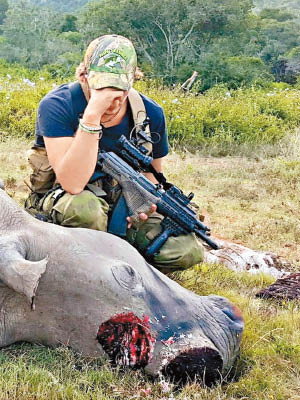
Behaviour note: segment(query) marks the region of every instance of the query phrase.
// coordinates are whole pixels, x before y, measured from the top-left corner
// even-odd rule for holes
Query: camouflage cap
[[[85,56],[84,63],[87,70],[87,79],[91,89],[99,89],[107,87],[111,87],[118,88],[122,90],[128,90],[132,87],[137,63],[137,56],[132,42],[128,39],[122,36],[116,35],[106,35],[98,38],[91,42],[87,49]]]

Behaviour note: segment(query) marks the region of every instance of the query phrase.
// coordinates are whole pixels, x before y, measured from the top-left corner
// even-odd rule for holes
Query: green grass
[[[105,361],[84,358],[66,348],[51,349],[35,345],[23,344],[11,346],[0,351],[0,399],[133,399],[146,398],[150,399],[207,400],[300,400],[300,302],[278,302],[259,299],[254,296],[260,289],[269,285],[273,280],[269,277],[260,275],[254,276],[244,273],[236,273],[222,266],[201,265],[183,272],[174,273],[171,277],[187,288],[201,295],[216,294],[226,296],[241,309],[246,322],[240,357],[231,372],[231,379],[209,390],[193,382],[180,390],[170,386],[170,392],[164,392],[165,385],[158,381],[153,381],[141,372],[113,370]],[[282,146],[282,157],[267,159],[262,157],[252,158],[239,157],[205,158],[184,152],[171,154],[165,164],[168,177],[186,191],[193,190],[196,196],[196,201],[207,216],[207,222],[218,236],[243,244],[254,249],[271,250],[294,263],[296,270],[299,264],[300,244],[299,238],[300,188],[299,178],[300,168],[296,132],[293,141]],[[26,151],[30,146],[30,141],[21,139],[11,139],[0,142],[0,178],[4,179],[8,191],[15,200],[22,203],[28,192],[23,180],[30,171],[26,163]],[[152,391],[145,395],[147,389]]]
[[[169,180],[178,184],[186,192],[193,191],[208,224],[216,236],[256,249],[274,252],[294,265],[294,270],[299,270],[300,256],[300,133],[295,129],[300,123],[300,93],[286,85],[273,84],[267,89],[244,89],[233,91],[220,87],[212,89],[204,95],[184,95],[176,89],[172,91],[157,86],[156,82],[138,82],[137,88],[159,102],[166,111],[172,145],[178,151],[170,155],[164,165]],[[52,349],[30,344],[16,344],[0,351],[0,400],[25,399],[147,399],[210,400],[300,400],[300,317],[299,302],[280,302],[258,299],[254,295],[273,281],[269,276],[252,276],[246,273],[236,273],[221,266],[200,265],[186,271],[174,273],[171,277],[187,288],[201,295],[216,294],[226,296],[241,308],[246,324],[240,356],[230,374],[230,379],[210,390],[193,383],[179,390],[158,380],[154,382],[140,371],[124,371],[112,369],[105,360],[85,358],[64,347]],[[30,174],[25,152],[30,148],[37,104],[54,83],[43,70],[38,76],[18,66],[12,71],[11,67],[0,62],[1,107],[0,112],[0,176],[5,182],[8,193],[21,205],[29,192],[23,180]],[[188,149],[198,150],[196,154],[188,153]],[[216,159],[213,155],[223,156]]]
[[[143,390],[151,389],[148,399],[168,399],[172,395],[179,400],[190,399],[267,399],[299,399],[300,353],[300,316],[299,303],[293,302],[276,303],[254,298],[255,292],[271,282],[270,278],[263,276],[250,276],[246,273],[237,274],[224,268],[204,265],[179,273],[175,273],[171,276],[186,287],[201,295],[212,293],[226,296],[237,304],[242,309],[246,324],[246,328],[242,344],[240,357],[231,372],[231,379],[211,389],[201,387],[193,382],[180,390],[169,385],[170,393],[164,393],[164,385],[159,380],[154,382],[141,372],[113,370],[104,360],[84,358],[64,347],[53,349],[27,344],[14,345],[0,352],[0,387],[1,399],[125,399],[144,398]]]

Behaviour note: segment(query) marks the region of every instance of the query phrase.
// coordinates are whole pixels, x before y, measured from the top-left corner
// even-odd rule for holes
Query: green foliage
[[[236,56],[238,57],[230,57],[226,59],[227,71],[227,76],[224,77],[223,82],[227,82],[228,86],[237,88],[243,86],[250,86],[254,83],[272,81],[272,75],[268,72],[267,67],[263,61],[260,58],[256,57]]]
[[[81,62],[81,58],[79,53],[66,52],[58,57],[57,62],[57,63],[44,66],[44,70],[50,73],[51,77],[56,79],[73,78],[75,75],[76,68],[79,64]]]
[[[199,148],[205,143],[213,144],[218,143],[274,143],[284,136],[288,134],[290,130],[299,125],[300,121],[300,96],[298,91],[289,88],[285,90],[277,89],[276,85],[267,89],[241,89],[233,91],[221,86],[213,88],[203,95],[191,94],[187,96],[178,90],[158,89],[145,83],[138,83],[138,89],[145,92],[163,106],[166,113],[170,140],[173,145],[179,145],[191,149]]]
[[[270,8],[275,9],[273,8],[278,8],[284,10],[293,10],[294,12],[298,10],[300,11],[300,5],[298,1],[299,0],[254,0],[254,3],[258,9]]]
[[[73,32],[77,31],[77,26],[76,21],[77,23],[77,18],[76,16],[71,14],[68,14],[64,16],[64,21],[61,27],[61,31],[64,32]]]
[[[191,93],[187,95],[183,93],[177,88],[171,90],[162,88],[157,81],[141,81],[136,84],[137,89],[154,99],[162,106],[166,114],[170,141],[171,145],[195,150],[204,145],[253,143],[260,144],[275,143],[300,124],[300,95],[298,90],[291,88],[287,85],[271,84],[266,88],[250,88],[230,90],[222,85],[209,90],[204,94]],[[0,131],[10,135],[24,137],[33,134],[37,107],[40,100],[52,87],[54,82],[49,78],[57,73],[58,65],[49,66],[33,79],[34,73],[17,65],[14,70],[9,70],[7,64],[2,62],[0,80],[1,89],[0,97],[2,104],[0,111]]]
[[[106,33],[118,33],[129,37],[134,41],[141,63],[146,63],[152,67],[152,72],[156,75],[163,73],[167,82],[172,82],[178,77],[186,79],[188,75],[182,74],[184,65],[187,74],[197,66],[201,55],[206,55],[211,45],[221,37],[231,41],[233,30],[239,38],[244,35],[248,20],[248,16],[252,5],[251,1],[228,0],[222,4],[217,0],[200,0],[196,2],[192,0],[175,0],[164,2],[157,0],[150,2],[146,0],[104,0],[100,3],[93,2],[88,4],[79,20],[78,26],[88,40]],[[141,18],[136,18],[137,14]]]
[[[3,105],[0,109],[0,131],[2,137],[13,135],[20,137],[28,137],[34,134],[36,111],[39,102],[52,87],[54,82],[49,81],[50,75],[47,71],[42,71],[38,74],[34,71],[27,70],[27,69],[18,65],[13,68],[0,60],[0,100]]]
[[[19,88],[12,93],[5,91],[0,93],[1,102],[6,103],[6,107],[1,107],[0,112],[0,117],[1,121],[0,130],[5,134],[12,133],[16,136],[23,137],[28,137],[34,133],[34,124],[37,101],[39,101],[42,97],[42,91],[37,91],[33,94],[31,89],[17,87]]]
[[[47,64],[57,62],[58,57],[67,52],[72,52],[76,54],[79,50],[72,40],[68,40],[68,38],[65,34],[60,35],[61,28],[61,19],[58,13],[46,8],[41,9],[34,6],[27,0],[11,5],[6,14],[6,18],[2,28],[3,34],[5,41],[0,44],[0,56],[11,62],[17,62],[32,68],[38,69]]]
[[[31,3],[37,6],[47,7],[60,12],[73,12],[79,9],[85,5],[89,0],[63,0],[65,1],[57,0],[30,0]],[[21,1],[23,0],[11,0],[11,2],[16,2]]]
[[[6,14],[6,13],[9,7],[8,2],[8,0],[0,0],[0,24],[1,26],[5,18]]]
[[[296,18],[296,16],[290,11],[284,11],[279,9],[265,8],[260,13],[260,17],[263,19],[271,19],[275,20],[279,22],[284,22]]]
[[[202,85],[198,88],[203,91],[221,83],[225,84],[230,88],[236,88],[241,85],[246,86],[274,80],[295,84],[300,73],[300,59],[290,56],[292,51],[300,46],[300,38],[298,34],[300,26],[300,18],[295,10],[298,9],[291,0],[283,2],[292,8],[286,10],[277,8],[281,4],[276,0],[258,0],[254,2],[257,7],[254,14],[252,0],[169,0],[168,2],[140,0],[101,0],[88,2],[84,0],[69,0],[62,3],[57,0],[20,0],[10,2],[2,28],[3,38],[0,42],[0,56],[11,62],[17,62],[36,69],[48,64],[53,76],[66,76],[74,71],[75,65],[80,58],[89,41],[103,34],[116,33],[129,37],[134,43],[137,50],[139,62],[147,77],[163,77],[164,83],[171,84],[185,81],[195,69],[200,73]],[[68,11],[64,15],[61,10]]]
[[[206,90],[219,83],[226,82],[226,86],[231,89],[232,88],[236,89],[237,88],[246,86],[250,87],[254,84],[263,84],[274,79],[268,69],[267,65],[258,57],[249,57],[243,56],[225,57],[221,55],[217,56],[213,53],[212,53],[203,57],[203,62],[198,66],[197,70],[199,73],[202,84],[201,87],[202,91]]]
[[[28,78],[30,79],[35,78],[33,77],[37,75],[37,71],[31,70],[19,64],[13,64],[7,63],[4,59],[0,59],[0,75],[1,81],[2,79],[7,78],[7,74],[9,76],[8,80],[12,79],[13,81],[18,80],[22,78]]]

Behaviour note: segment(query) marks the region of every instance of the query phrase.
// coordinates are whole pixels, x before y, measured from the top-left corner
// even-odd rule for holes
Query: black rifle
[[[157,208],[157,212],[164,216],[164,218],[161,223],[162,231],[150,244],[145,252],[145,256],[151,259],[153,255],[157,254],[162,246],[170,236],[177,236],[193,232],[214,249],[218,249],[217,244],[208,237],[207,233],[211,231],[197,217],[196,213],[188,206],[194,196],[192,192],[187,196],[177,187],[167,182],[162,173],[157,173],[151,165],[153,159],[146,154],[146,150],[143,146],[139,146],[135,139],[129,141],[123,134],[118,141],[118,154],[111,152],[100,151],[98,157],[97,169],[107,174],[118,182],[122,189],[122,194],[113,209],[108,228],[108,232],[121,237],[126,237],[127,223],[126,218],[129,214],[133,219],[138,218],[138,214],[149,211],[152,204],[156,204]],[[147,179],[142,172],[149,172],[153,173],[160,183],[156,185]],[[150,139],[145,136],[146,141]]]

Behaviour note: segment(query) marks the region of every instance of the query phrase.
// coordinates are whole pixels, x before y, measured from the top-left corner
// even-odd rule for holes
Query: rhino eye
[[[114,266],[111,268],[112,274],[114,278],[120,286],[127,290],[142,289],[143,285],[143,281],[141,275],[133,268],[130,265],[126,264],[121,264],[123,265]]]

